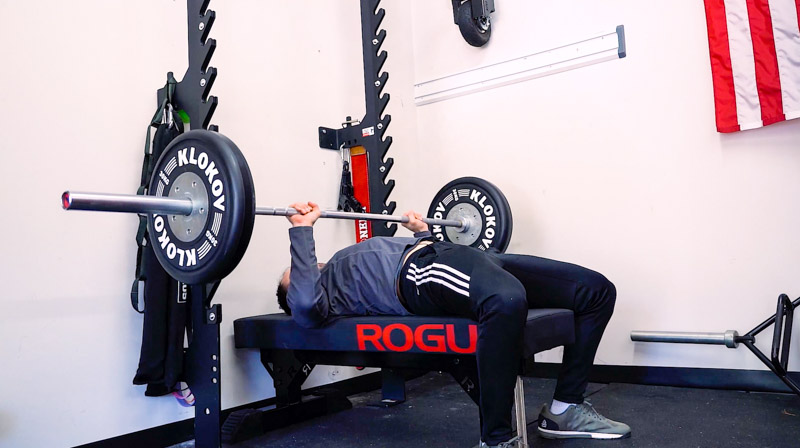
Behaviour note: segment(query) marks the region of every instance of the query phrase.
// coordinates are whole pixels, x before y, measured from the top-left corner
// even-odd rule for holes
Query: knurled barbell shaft
[[[144,195],[129,195],[97,193],[73,192],[67,191],[62,194],[62,207],[66,210],[81,210],[132,213],[158,213],[174,215],[190,215],[193,210],[193,202],[189,199],[164,198]],[[363,213],[345,212],[333,210],[322,210],[321,218],[383,221],[405,223],[409,221],[408,217],[403,216]],[[256,207],[255,215],[288,216],[298,214],[297,210],[289,208]],[[452,226],[462,229],[467,226],[464,221],[427,218],[421,220],[430,225]]]
[[[406,216],[402,216],[339,211],[335,210],[323,210],[320,217],[323,218],[384,221],[402,223],[407,223],[410,219]],[[293,208],[284,208],[256,207],[256,215],[290,216],[299,213]],[[436,225],[458,227],[460,228],[465,226],[465,222],[458,220],[450,220],[430,218],[422,218],[421,220],[430,225]]]

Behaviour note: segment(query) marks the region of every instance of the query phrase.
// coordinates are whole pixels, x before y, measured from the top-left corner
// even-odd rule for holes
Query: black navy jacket
[[[347,315],[409,315],[397,297],[396,280],[404,253],[422,239],[431,236],[430,232],[419,232],[412,237],[375,237],[341,250],[335,254],[321,270],[317,266],[312,227],[308,226],[290,227],[291,257],[290,285],[287,294],[287,301],[295,321],[303,327],[312,328],[322,325],[329,317]]]

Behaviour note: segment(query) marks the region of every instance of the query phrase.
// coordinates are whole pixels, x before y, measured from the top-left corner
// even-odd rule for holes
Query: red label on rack
[[[368,165],[367,154],[365,148],[358,146],[351,149],[351,155],[350,159],[353,185],[355,198],[359,201],[364,208],[364,212],[370,212],[368,173]],[[371,221],[363,220],[355,220],[355,231],[357,244],[372,237],[372,225]]]

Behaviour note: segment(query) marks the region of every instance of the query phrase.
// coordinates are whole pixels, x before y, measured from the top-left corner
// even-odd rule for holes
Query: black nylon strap
[[[363,212],[363,207],[359,201],[354,197],[354,188],[352,182],[352,175],[350,169],[350,163],[344,159],[343,162],[342,173],[340,187],[340,195],[337,209],[340,210],[350,212]]]
[[[147,187],[153,171],[155,162],[160,154],[154,154],[151,145],[151,129],[163,127],[164,113],[172,114],[173,98],[177,82],[170,72],[165,86],[166,94],[147,127],[146,138],[140,184],[136,195],[147,195]],[[145,281],[142,248],[147,244],[147,217],[140,214],[136,238],[137,248],[135,277],[131,289],[131,306],[140,314],[144,312],[143,303],[140,310],[139,289],[139,281]],[[174,119],[170,119],[166,125],[170,126],[170,122],[175,123],[176,129],[180,127]],[[156,138],[160,135],[157,129]],[[155,149],[163,150],[163,147]]]
[[[142,169],[142,173],[140,185],[140,189],[146,189],[147,184],[152,174],[152,165],[153,153],[151,150],[151,128],[158,127],[162,124],[164,113],[173,103],[173,96],[177,82],[172,74],[169,73],[167,83],[165,86],[167,92],[164,99],[152,118],[150,123],[147,128],[145,148],[144,149],[144,160]],[[145,194],[137,192],[137,194]]]

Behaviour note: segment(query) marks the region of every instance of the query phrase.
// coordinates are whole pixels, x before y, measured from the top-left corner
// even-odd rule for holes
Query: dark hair
[[[276,295],[277,295],[277,299],[279,306],[287,315],[291,315],[292,313],[287,301],[287,288],[285,288],[279,279]]]

